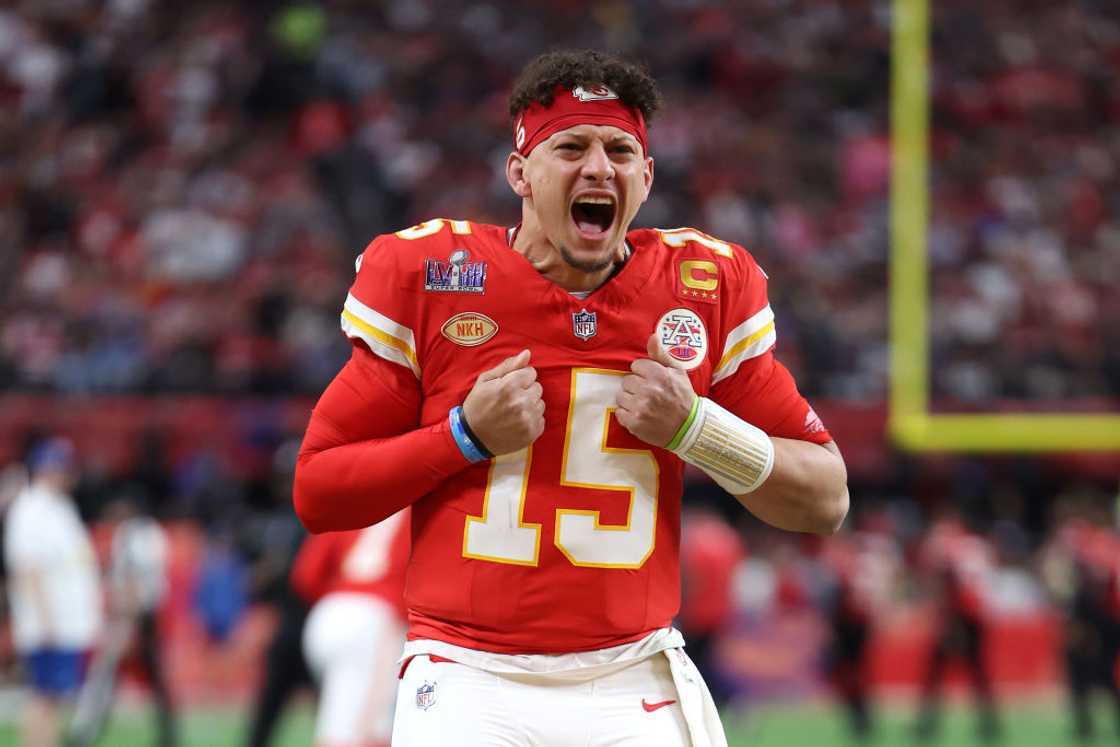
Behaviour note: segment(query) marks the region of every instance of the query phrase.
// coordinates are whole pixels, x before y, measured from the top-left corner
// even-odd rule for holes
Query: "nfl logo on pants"
[[[585,341],[594,336],[597,332],[596,312],[589,312],[584,310],[572,313],[573,331],[575,336]]]
[[[425,681],[421,686],[417,688],[416,699],[416,704],[419,709],[426,710],[432,706],[436,702],[435,683]]]

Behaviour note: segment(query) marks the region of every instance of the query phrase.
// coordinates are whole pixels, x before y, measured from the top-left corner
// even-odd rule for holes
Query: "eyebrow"
[[[627,145],[633,147],[640,145],[636,139],[628,133],[623,133],[611,137],[603,142],[609,146],[620,145]],[[572,138],[584,142],[591,140],[594,136],[579,133],[564,132],[556,139],[559,141],[565,138]]]

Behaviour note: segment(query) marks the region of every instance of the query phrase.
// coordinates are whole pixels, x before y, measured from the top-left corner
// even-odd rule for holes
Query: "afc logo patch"
[[[703,321],[696,312],[686,308],[675,308],[663,314],[657,325],[657,331],[662,349],[685,370],[692,370],[700,366],[706,355],[708,347],[707,333]]]

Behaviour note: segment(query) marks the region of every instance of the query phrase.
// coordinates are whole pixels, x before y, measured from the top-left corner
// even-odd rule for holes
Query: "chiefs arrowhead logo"
[[[585,86],[577,86],[572,89],[573,96],[583,102],[618,99],[618,95],[611,89],[604,85]]]

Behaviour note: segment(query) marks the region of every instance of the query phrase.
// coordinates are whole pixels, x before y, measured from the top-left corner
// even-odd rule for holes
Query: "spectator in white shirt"
[[[107,577],[110,617],[107,633],[82,690],[68,733],[67,747],[88,747],[96,743],[111,711],[121,665],[128,657],[135,657],[145,675],[156,708],[157,744],[161,747],[173,747],[176,743],[175,713],[162,663],[158,616],[166,591],[167,540],[161,525],[144,511],[144,497],[131,492],[123,492],[105,507],[103,518],[112,529],[112,542]]]
[[[77,691],[85,674],[86,660],[101,630],[103,616],[98,564],[90,538],[70,494],[78,473],[74,447],[66,439],[52,438],[34,447],[27,462],[32,482],[13,501],[5,522],[4,546],[9,578],[8,586],[14,647],[23,664],[30,690],[22,727],[24,747],[52,747],[58,743],[60,705]]]

